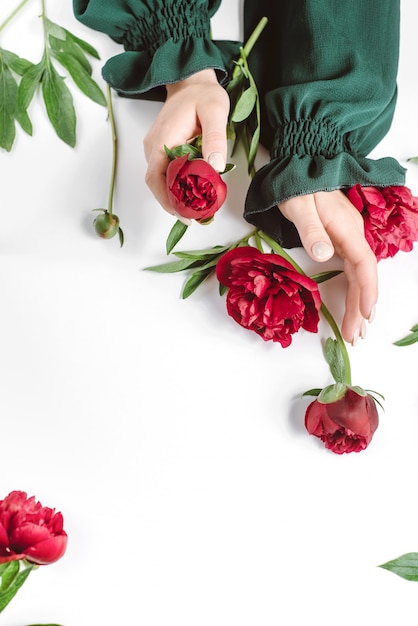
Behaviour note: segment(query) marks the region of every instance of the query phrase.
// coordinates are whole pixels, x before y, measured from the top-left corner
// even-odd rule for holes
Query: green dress
[[[398,63],[400,7],[399,0],[251,0],[244,0],[244,38],[248,37],[262,16],[268,17],[268,23],[252,51],[249,60],[262,102],[262,143],[270,152],[270,162],[258,171],[249,185],[244,212],[247,221],[264,230],[286,247],[301,245],[296,229],[277,209],[277,204],[290,197],[327,190],[346,189],[358,183],[364,186],[404,185],[405,169],[391,157],[373,160],[366,157],[390,129],[397,96],[396,76]],[[216,41],[211,38],[210,21],[222,0],[73,0],[75,16],[86,25],[107,34],[125,50],[107,61],[103,69],[103,78],[122,96],[160,100],[166,98],[164,85],[181,80],[204,68],[214,68],[221,84],[226,85],[241,43],[232,41]]]

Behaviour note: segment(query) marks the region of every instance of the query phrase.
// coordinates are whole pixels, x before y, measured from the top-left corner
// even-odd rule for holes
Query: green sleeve
[[[213,68],[217,71],[219,81],[223,84],[228,81],[233,59],[238,57],[240,44],[236,42],[220,41],[212,41],[210,34],[210,19],[219,7],[221,0],[73,0],[73,7],[76,18],[89,27],[104,32],[123,46],[124,51],[108,60],[103,67],[103,77],[120,95],[157,100],[163,100],[166,94],[164,86],[181,80],[203,69]]]
[[[245,32],[247,37],[263,14],[269,21],[249,59],[262,101],[262,142],[270,151],[271,161],[257,172],[250,186],[246,200],[245,217],[251,223],[264,230],[286,247],[300,245],[298,234],[293,225],[282,216],[276,205],[290,197],[322,191],[348,188],[357,183],[366,186],[404,185],[405,171],[394,158],[372,160],[366,157],[389,130],[395,107],[397,92],[396,82],[399,42],[399,0],[274,0],[247,0],[245,6]]]

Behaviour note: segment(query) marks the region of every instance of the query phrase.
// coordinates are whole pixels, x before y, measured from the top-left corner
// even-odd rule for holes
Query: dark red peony
[[[170,161],[166,174],[166,188],[172,208],[182,217],[199,221],[209,219],[215,214],[225,201],[227,190],[226,184],[216,170],[203,159],[190,159],[188,154]]]
[[[356,185],[347,192],[347,197],[363,216],[364,221],[365,237],[378,260],[393,256],[399,251],[412,251],[413,243],[418,240],[418,198],[414,197],[409,188],[402,186],[392,186],[380,188],[370,187],[363,187]]]
[[[54,562],[61,558],[65,552],[67,544],[67,535],[63,529],[63,518],[61,514],[53,509],[43,506],[32,497],[28,498],[25,492],[13,491],[5,499],[0,501],[0,564],[15,560],[25,559],[31,563],[39,565],[46,565]]]
[[[317,332],[321,302],[317,283],[308,277],[297,272],[289,262],[279,255],[261,252],[253,247],[247,246],[233,249],[223,255],[218,261],[216,271],[218,280],[228,288],[227,297],[227,310],[230,316],[242,326],[257,333],[266,341],[278,342],[284,347],[290,346],[292,335],[302,328],[311,332]]]
[[[338,454],[362,451],[368,446],[379,423],[376,403],[373,397],[358,387],[352,388],[345,386],[345,392],[336,401],[324,403],[317,399],[308,406],[305,416],[305,426],[309,433],[319,438],[325,443],[325,447]]]

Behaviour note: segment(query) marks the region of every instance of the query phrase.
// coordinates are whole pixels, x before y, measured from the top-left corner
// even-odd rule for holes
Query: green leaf
[[[258,126],[253,133],[250,145],[248,156],[248,171],[250,174],[254,165],[255,159],[258,149],[260,137],[260,127]]]
[[[29,566],[20,572],[15,578],[12,583],[4,592],[0,593],[0,613],[13,598],[24,583],[32,570],[34,566]]]
[[[342,270],[330,270],[332,271],[327,271],[318,273],[310,276],[310,278],[319,284],[324,282],[342,273]]]
[[[29,61],[20,57],[16,54],[10,51],[5,50],[1,50],[1,54],[4,58],[4,62],[9,66],[12,71],[21,76],[34,64]]]
[[[332,403],[336,402],[342,398],[345,394],[347,390],[347,385],[340,382],[336,382],[335,384],[325,387],[320,393],[318,397],[318,401],[324,404]]]
[[[182,271],[191,267],[196,267],[196,261],[191,259],[180,259],[182,260],[162,264],[158,265],[145,267],[144,270],[149,271],[160,273],[173,273]]]
[[[405,579],[412,581],[418,581],[418,552],[411,552],[403,555],[396,559],[387,562],[377,567],[379,567],[388,570]]]
[[[407,159],[408,162],[411,162],[418,163],[418,156],[414,157],[412,157]]]
[[[83,39],[79,38],[69,31],[65,29],[66,34],[67,42],[70,41],[74,43],[79,46],[79,48],[89,55],[98,60],[101,58],[97,50],[90,44]]]
[[[178,219],[174,224],[170,231],[166,241],[166,250],[167,256],[171,252],[183,236],[187,230],[188,226],[183,223]]]
[[[186,143],[175,147],[169,150],[165,145],[165,151],[170,160],[183,156],[187,154],[189,155],[189,159],[198,158],[202,158],[202,154],[201,150],[195,147],[194,145]]]
[[[32,128],[32,123],[26,111],[20,111],[19,109],[15,112],[15,116],[16,120],[24,131],[29,135],[32,135],[33,127]]]
[[[258,95],[257,90],[254,86],[250,85],[247,89],[244,90],[237,102],[234,110],[231,116],[232,122],[236,123],[241,122],[248,118],[253,110],[255,106],[257,99]]]
[[[395,342],[394,343],[393,345],[400,346],[406,346],[411,345],[417,342],[418,342],[418,332],[416,331],[415,331],[410,334]]]
[[[90,62],[82,50],[76,44],[71,41],[58,39],[50,35],[49,39],[49,43],[52,53],[58,52],[62,52],[76,58],[90,76],[92,75],[93,68]]]
[[[66,30],[62,27],[45,17],[44,20],[44,24],[45,24],[48,35],[52,35],[54,37],[58,39],[65,40],[67,35],[66,34]]]
[[[228,288],[228,287],[219,282],[219,295],[222,296],[227,292]]]
[[[418,331],[418,324],[416,325],[414,325],[410,330],[411,332],[415,332]]]
[[[24,73],[20,82],[18,90],[17,103],[18,111],[21,113],[25,112],[29,106],[42,79],[45,69],[45,63],[43,59],[39,64],[33,65]]]
[[[73,148],[76,142],[76,116],[74,108],[72,96],[68,88],[53,66],[49,63],[43,76],[42,87],[42,93],[49,119],[57,134],[60,139]]]
[[[0,594],[0,598],[2,593],[6,591],[9,586],[11,585],[18,574],[19,573],[20,565],[18,560],[13,560],[15,561],[10,561],[7,565],[6,569],[2,573],[1,577]]]
[[[90,75],[79,61],[74,57],[65,53],[57,51],[54,51],[54,56],[63,67],[68,71],[74,82],[85,95],[93,101],[103,106],[106,106],[106,98],[103,92],[97,83],[92,79]]]
[[[10,153],[14,142],[16,130],[15,129],[15,116],[17,96],[17,83],[7,65],[0,63],[0,146]]]
[[[314,388],[307,391],[302,394],[302,397],[307,396],[319,396],[322,390],[321,388]]]
[[[325,346],[325,356],[326,360],[329,365],[332,375],[336,383],[343,383],[346,379],[346,375],[343,355],[338,341],[329,337],[326,341]]]
[[[195,292],[198,287],[212,274],[213,270],[211,269],[207,270],[194,272],[186,282],[184,287],[182,291],[182,298],[184,299],[188,298],[191,294]]]
[[[213,248],[207,249],[184,251],[173,252],[174,255],[180,258],[188,258],[198,260],[204,260],[219,256],[225,252],[229,250],[230,246],[214,246]]]

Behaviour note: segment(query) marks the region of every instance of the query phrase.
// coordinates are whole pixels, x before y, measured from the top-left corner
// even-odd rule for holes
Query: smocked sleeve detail
[[[231,41],[212,41],[210,19],[220,4],[220,0],[142,0],[73,0],[76,17],[86,25],[106,33],[115,41],[123,45],[124,52],[109,59],[103,67],[103,77],[120,95],[157,100],[163,100],[166,94],[165,85],[180,81],[199,71],[210,68],[215,70],[221,84],[225,84],[229,79],[234,59],[238,58],[240,43]]]

